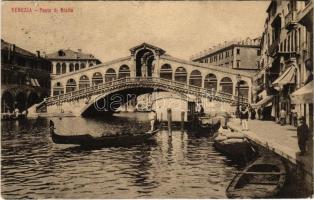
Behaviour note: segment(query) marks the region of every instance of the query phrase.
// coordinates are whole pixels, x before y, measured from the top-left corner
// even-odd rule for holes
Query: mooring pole
[[[181,113],[181,130],[183,133],[184,129],[184,121],[185,113],[183,110]]]
[[[168,108],[167,111],[168,127],[168,131],[171,135],[172,131],[172,126],[171,128],[172,122],[172,112],[170,108]]]

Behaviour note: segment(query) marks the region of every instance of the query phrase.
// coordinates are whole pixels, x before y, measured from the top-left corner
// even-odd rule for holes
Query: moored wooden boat
[[[216,150],[226,155],[232,159],[237,160],[245,159],[250,156],[254,152],[253,148],[249,142],[242,133],[236,132],[234,132],[228,128],[225,127],[220,129],[214,138],[214,142],[213,146],[214,146]]]
[[[220,152],[234,159],[239,159],[239,158],[249,154],[251,151],[251,146],[249,142],[244,138],[230,138],[221,141],[217,140],[215,140],[213,146]]]
[[[202,117],[198,117],[198,125],[196,130],[197,132],[197,134],[206,135],[212,136],[216,131],[217,132],[220,127],[221,124],[219,119],[217,118],[210,117],[204,116],[200,116]]]
[[[109,135],[105,135],[97,137],[95,137],[89,134],[71,135],[62,135],[58,133],[55,132],[54,122],[50,121],[50,134],[53,142],[57,144],[72,144],[84,146],[103,146],[107,147],[112,146],[128,146],[133,145],[140,144],[150,139],[159,131],[158,129],[153,131],[143,132],[139,132],[132,134],[123,134]]]
[[[245,168],[242,172],[238,172],[232,180],[226,190],[226,194],[228,198],[268,198],[275,197],[280,191],[284,185],[286,178],[286,170],[284,165],[282,161],[278,158],[270,155],[266,155],[259,158],[254,162]]]

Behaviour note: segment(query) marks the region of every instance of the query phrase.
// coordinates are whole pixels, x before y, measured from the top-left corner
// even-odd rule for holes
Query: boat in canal
[[[286,170],[284,165],[282,161],[277,157],[270,155],[264,155],[266,156],[259,157],[256,161],[249,165],[241,172],[236,172],[235,176],[230,183],[226,190],[226,194],[228,198],[244,198],[248,199],[253,198],[272,198],[276,197],[283,187],[286,179]]]
[[[71,144],[85,146],[102,146],[106,147],[119,146],[128,146],[132,145],[141,144],[152,139],[155,134],[160,130],[158,129],[157,129],[153,131],[143,132],[144,131],[139,131],[135,133],[123,133],[112,135],[93,136],[89,134],[68,135],[64,135],[56,132],[55,129],[54,124],[52,120],[50,120],[50,134],[53,142],[57,144]]]
[[[217,132],[220,127],[221,123],[219,118],[215,117],[205,116],[198,116],[197,115],[195,124],[197,124],[194,129],[195,129],[196,133],[196,135],[201,136],[211,136],[215,133]]]
[[[253,148],[249,142],[244,136],[244,135],[238,132],[234,132],[227,128],[221,128],[220,130],[219,128],[219,133],[214,137],[214,141],[213,145],[217,151],[218,151],[224,154],[234,160],[240,160],[244,158],[245,159],[249,157],[255,153],[254,149]]]

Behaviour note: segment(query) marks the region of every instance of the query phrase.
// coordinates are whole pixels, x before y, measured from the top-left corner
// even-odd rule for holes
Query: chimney
[[[35,52],[37,52],[37,57],[40,58],[40,51],[39,50]]]
[[[42,53],[44,58],[46,58],[46,52],[44,50],[43,53]]]
[[[82,53],[82,49],[78,49],[78,53]]]

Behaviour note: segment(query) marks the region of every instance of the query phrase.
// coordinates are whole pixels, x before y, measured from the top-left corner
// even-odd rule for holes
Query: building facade
[[[313,74],[313,58],[312,54],[313,42],[313,15],[313,5],[312,1],[302,1],[290,0],[288,1],[272,0],[267,10],[268,16],[265,21],[263,34],[261,40],[261,53],[260,66],[261,70],[255,78],[253,90],[256,95],[254,98],[257,103],[257,107],[262,107],[268,110],[267,114],[269,118],[273,118],[278,120],[280,110],[284,108],[290,115],[286,118],[289,123],[291,120],[291,111],[296,110],[298,114],[306,117],[307,121],[311,128],[313,127],[313,100],[306,100],[300,96],[298,101],[293,98],[293,94],[301,89],[308,84],[312,84]]]
[[[247,38],[246,40],[238,41],[225,42],[223,45],[219,45],[204,51],[198,54],[191,57],[191,60],[195,62],[208,63],[212,65],[234,69],[243,70],[258,70],[259,66],[260,48],[260,38],[253,39]]]
[[[33,53],[8,42],[1,40],[1,113],[13,112],[17,107],[21,113],[22,112],[34,104],[40,102],[44,98],[49,96],[50,90],[50,78],[51,62],[41,56],[39,51],[37,51],[37,55]]]
[[[91,54],[83,53],[81,49],[78,49],[78,51],[74,51],[69,49],[64,50],[60,49],[59,51],[49,54],[47,54],[45,58],[46,58],[52,62],[52,75],[55,76],[61,75],[69,73],[78,71],[84,69],[88,67],[92,67],[96,65],[101,63],[101,61],[96,58]]]

